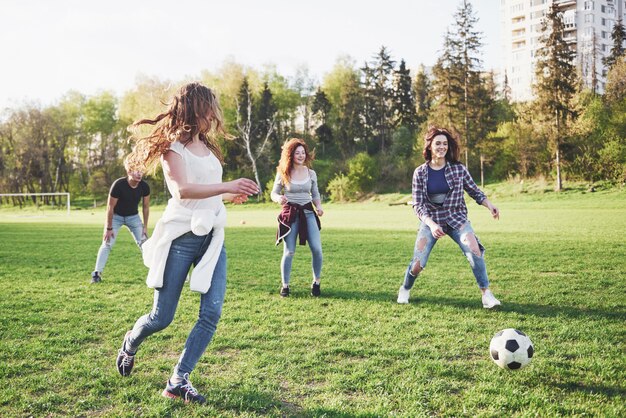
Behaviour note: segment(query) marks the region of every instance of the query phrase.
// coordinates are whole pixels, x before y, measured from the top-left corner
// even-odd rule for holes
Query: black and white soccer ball
[[[493,361],[501,368],[509,370],[518,370],[528,365],[532,360],[534,353],[534,347],[529,337],[520,330],[509,328],[496,333],[490,343],[490,355]]]

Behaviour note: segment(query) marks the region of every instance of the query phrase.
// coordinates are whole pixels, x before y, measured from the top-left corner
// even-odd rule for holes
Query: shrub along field
[[[145,268],[128,232],[123,231],[110,257],[102,284],[88,284],[101,237],[104,210],[75,210],[69,218],[60,213],[0,212],[0,375],[4,384],[0,396],[0,416],[359,416],[626,416],[626,245],[626,192],[552,194],[491,199],[502,211],[501,221],[491,220],[487,210],[470,202],[470,218],[485,248],[492,289],[503,305],[499,311],[485,311],[466,259],[450,239],[443,239],[435,248],[428,265],[415,286],[409,306],[395,304],[396,293],[412,251],[417,223],[409,207],[378,202],[325,206],[322,235],[325,256],[321,298],[310,298],[310,254],[307,247],[298,247],[293,268],[292,297],[279,297],[281,248],[274,247],[276,206],[256,205],[230,208],[226,242],[229,259],[228,288],[221,322],[214,339],[192,376],[192,383],[209,400],[205,406],[186,405],[159,396],[197,315],[198,296],[185,288],[173,325],[145,341],[138,353],[133,374],[126,379],[118,375],[113,362],[125,331],[152,306],[152,291],[145,286]],[[489,359],[488,348],[492,334],[504,328],[521,328],[535,344],[535,357],[529,367],[513,373],[500,369]],[[158,219],[158,210],[152,210],[151,225]]]

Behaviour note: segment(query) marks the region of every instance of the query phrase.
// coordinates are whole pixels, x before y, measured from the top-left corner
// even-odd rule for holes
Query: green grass
[[[486,210],[470,203],[470,217],[485,248],[492,288],[504,305],[499,311],[484,310],[468,263],[450,239],[438,243],[407,307],[395,303],[396,293],[413,247],[417,223],[409,208],[380,202],[326,206],[322,233],[325,259],[321,299],[309,297],[310,259],[308,248],[299,246],[294,263],[291,298],[278,297],[280,248],[274,246],[276,207],[267,205],[230,208],[226,243],[229,257],[228,289],[222,319],[215,337],[191,378],[195,385],[208,399],[207,406],[185,405],[159,396],[197,315],[198,295],[184,290],[174,323],[142,344],[132,376],[120,378],[113,364],[124,332],[152,306],[152,291],[145,286],[145,270],[129,233],[121,233],[100,285],[89,285],[89,274],[95,262],[104,216],[103,209],[73,211],[71,218],[59,212],[29,213],[2,210],[0,216],[0,372],[4,388],[0,393],[0,416],[334,416],[353,417],[400,416],[626,416],[626,246],[626,192],[603,192],[537,196],[523,195],[495,201],[503,213],[499,223],[490,219]],[[518,372],[501,371],[488,357],[488,343],[495,332],[508,326],[524,330],[535,343],[536,354],[530,366]],[[152,224],[159,216],[153,211]]]

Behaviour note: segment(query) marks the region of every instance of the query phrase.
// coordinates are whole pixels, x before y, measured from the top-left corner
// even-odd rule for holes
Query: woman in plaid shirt
[[[484,308],[490,309],[501,304],[489,289],[489,283],[484,256],[484,249],[474,232],[468,219],[464,196],[464,190],[479,204],[488,208],[494,219],[499,219],[499,211],[476,185],[466,167],[459,162],[460,153],[457,138],[445,129],[431,127],[425,137],[423,153],[426,162],[415,169],[412,184],[413,208],[421,222],[414,249],[414,255],[406,271],[404,281],[399,290],[397,302],[404,304],[409,302],[410,290],[420,272],[425,268],[431,251],[439,238],[448,235],[457,243],[468,260],[482,294],[482,303]]]

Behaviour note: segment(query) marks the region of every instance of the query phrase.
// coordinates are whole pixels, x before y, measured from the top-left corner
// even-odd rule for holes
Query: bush
[[[263,201],[267,202],[271,202],[271,194],[274,184],[275,178],[270,178],[272,179],[268,180],[265,186],[263,193]]]
[[[338,174],[329,182],[326,190],[332,202],[344,202],[354,199],[354,190],[350,181],[349,178],[342,174]]]
[[[350,184],[358,191],[364,193],[372,191],[378,171],[378,165],[375,159],[365,152],[361,152],[348,161],[348,172],[347,176]]]

